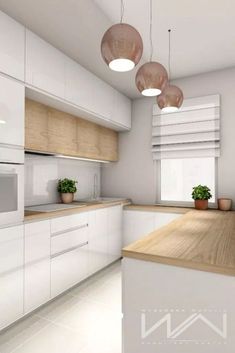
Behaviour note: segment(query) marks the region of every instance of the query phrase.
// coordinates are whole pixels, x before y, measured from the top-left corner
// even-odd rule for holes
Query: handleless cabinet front
[[[0,229],[0,330],[11,324],[22,316],[23,316],[23,260],[24,246],[23,241],[24,231],[23,226],[18,226]]]
[[[46,302],[50,299],[50,220],[42,221],[25,224],[25,272],[24,276],[25,284],[24,295],[25,305],[25,314],[35,309]]]
[[[25,28],[20,24],[13,19],[2,12],[0,12],[0,41],[1,45],[0,56],[0,72],[4,73],[15,78],[19,80],[24,81],[25,59]]]
[[[0,77],[0,144],[5,144],[19,146],[24,147],[24,119],[25,101],[24,88],[23,84],[17,82],[11,79],[4,77]]]
[[[26,83],[31,85],[46,92],[54,95],[62,99],[66,98],[65,97],[65,55],[61,52],[42,39],[32,32],[26,29]]]

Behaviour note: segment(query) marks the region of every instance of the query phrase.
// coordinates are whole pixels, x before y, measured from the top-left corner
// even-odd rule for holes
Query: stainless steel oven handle
[[[76,246],[68,248],[68,249],[61,251],[52,255],[51,254],[51,259],[52,259],[67,253],[70,252],[74,251],[84,246],[88,245],[88,241],[85,242],[80,244]]]
[[[74,227],[69,228],[65,230],[59,231],[51,234],[51,237],[54,237],[64,234],[77,230],[87,227],[88,227],[88,223]]]

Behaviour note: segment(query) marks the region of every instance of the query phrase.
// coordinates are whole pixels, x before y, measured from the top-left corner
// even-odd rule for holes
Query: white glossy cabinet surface
[[[65,82],[65,98],[70,102],[86,110],[90,111],[94,111],[94,93],[95,89],[94,84],[94,77],[96,77],[80,65],[74,61],[66,57]]]
[[[85,212],[83,213],[75,214],[63,217],[53,218],[51,221],[51,231],[52,235],[57,233],[66,232],[75,228],[87,225],[88,223],[88,214],[89,213]]]
[[[0,41],[1,45],[0,52],[0,71],[17,79],[24,81],[24,69],[25,61],[24,57],[25,53],[25,28],[20,24],[4,13],[0,11]]]
[[[111,119],[112,120],[117,123],[129,129],[131,128],[131,100],[116,90],[115,89],[114,94],[113,109]]]
[[[109,85],[100,79],[95,76],[95,83],[93,95],[93,100],[92,107],[93,105],[93,110],[106,119],[111,119],[114,102],[114,94],[115,90]]]
[[[120,258],[121,257],[122,241],[122,215],[123,213],[122,206],[113,206],[115,207],[110,207],[106,210],[108,210],[108,262],[112,262]]]
[[[63,99],[65,98],[65,64],[66,56],[61,52],[39,37],[32,32],[26,29],[26,83],[38,88]]]
[[[25,227],[25,268],[24,279],[25,283],[24,294],[24,305],[25,313],[30,312],[46,302],[50,299],[50,221],[43,221],[26,224]]]
[[[90,274],[94,273],[107,265],[108,261],[108,240],[107,227],[108,221],[107,219],[108,215],[107,208],[97,210],[89,213],[89,272]]]
[[[23,315],[23,264],[24,242],[24,226],[18,226],[0,229],[0,330],[12,323]]]
[[[88,276],[88,245],[84,245],[82,246],[70,251],[69,250],[63,254],[52,258],[51,263],[51,294],[53,298],[58,295],[64,291],[75,285],[84,279]]]
[[[24,146],[24,104],[25,100],[24,93],[25,88],[22,84],[15,81],[9,78],[4,77],[0,76],[0,143],[15,145],[20,146]]]
[[[181,216],[180,214],[171,213],[149,212],[142,211],[124,210],[123,213],[123,246],[126,246],[134,242],[147,235],[153,231],[169,223],[173,220]]]

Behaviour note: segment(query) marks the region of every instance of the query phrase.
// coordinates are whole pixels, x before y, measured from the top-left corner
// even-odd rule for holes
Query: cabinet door
[[[110,263],[116,260],[121,257],[122,241],[122,206],[116,206],[108,208],[108,262]]]
[[[109,85],[97,77],[95,76],[93,91],[93,102],[92,104],[93,108],[92,108],[95,113],[100,116],[105,118],[106,119],[111,119],[113,109],[114,101],[114,94],[115,90]]]
[[[75,285],[84,279],[88,276],[88,245],[82,245],[84,246],[79,246],[75,249],[69,249],[64,253],[57,256],[53,254],[51,261],[51,293],[52,297],[56,296]]]
[[[89,274],[94,273],[106,266],[108,262],[108,248],[107,225],[107,216],[108,218],[107,208],[99,210],[90,212],[89,215]]]
[[[172,221],[182,216],[181,214],[171,213],[155,213],[155,229],[159,229],[159,228],[164,226],[165,225],[166,225]]]
[[[123,214],[124,220],[123,225],[124,223],[123,236],[123,246],[126,246],[138,240],[142,237],[147,235],[154,230],[155,230],[155,212],[136,211],[132,211],[124,210]]]
[[[50,220],[46,221],[36,222],[25,224],[25,272],[24,276],[25,280],[24,296],[25,302],[25,314],[35,309],[46,302],[50,299]]]
[[[30,31],[26,29],[26,82],[31,85],[63,99],[65,98],[65,55],[55,48]]]
[[[74,104],[86,110],[93,111],[94,107],[93,103],[94,81],[95,76],[88,71],[80,65],[74,61],[66,57],[65,80],[65,99]]]
[[[119,92],[115,90],[114,99],[113,110],[111,120],[116,123],[119,124],[125,128],[130,129],[131,127],[131,100]]]
[[[0,229],[0,314],[0,329],[4,328],[18,319],[23,315],[23,254],[24,250],[23,245],[23,226],[18,226],[16,227],[11,227],[3,229]]]
[[[21,84],[13,80],[4,77],[0,77],[0,143],[11,144],[13,145],[24,146],[24,103],[25,99],[24,92],[24,86]]]
[[[0,11],[0,41],[1,45],[0,56],[0,71],[17,79],[24,81],[24,66],[25,58],[24,60],[25,46],[25,31],[24,27],[7,15]]]

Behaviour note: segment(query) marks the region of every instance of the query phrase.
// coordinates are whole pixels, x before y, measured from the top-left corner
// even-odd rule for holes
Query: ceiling
[[[153,59],[162,63],[167,67],[168,45],[168,29],[172,28],[172,79],[235,66],[235,1],[231,0],[153,0],[153,32],[154,54]],[[26,0],[0,0],[0,9],[14,18],[74,59],[89,70],[131,98],[141,97],[135,86],[135,77],[136,69],[130,72],[124,73],[112,72],[104,63],[100,54],[100,41],[105,30],[112,24],[120,21],[120,0],[42,0],[38,1]],[[124,0],[125,9],[124,16],[124,21],[136,27],[141,34],[144,42],[144,51],[142,63],[148,59],[150,50],[149,41],[149,0]]]

